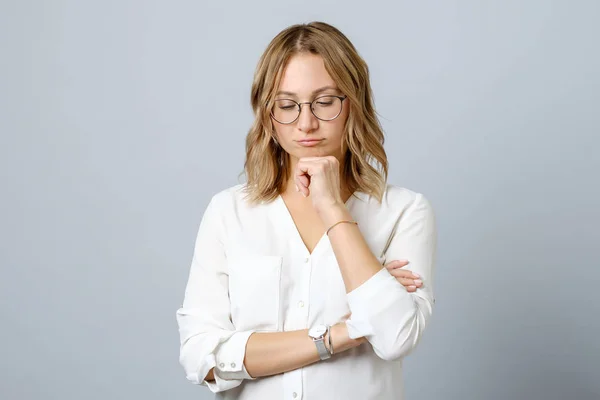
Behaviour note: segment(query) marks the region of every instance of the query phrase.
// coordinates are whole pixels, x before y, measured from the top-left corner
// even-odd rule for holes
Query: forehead
[[[337,87],[337,86],[327,71],[322,58],[318,55],[306,53],[298,54],[291,57],[284,69],[281,82],[278,91],[282,91],[294,93],[300,96],[310,96],[314,90],[327,86]]]

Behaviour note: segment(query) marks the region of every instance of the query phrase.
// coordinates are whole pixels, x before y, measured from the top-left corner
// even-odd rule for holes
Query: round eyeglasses
[[[310,104],[310,108],[313,115],[318,119],[324,121],[331,121],[338,117],[342,111],[343,102],[348,96],[343,96],[325,95],[314,99],[312,102],[299,103],[291,99],[280,99],[274,100],[274,104],[271,110],[271,116],[278,122],[282,124],[290,124],[296,121],[301,114],[301,104]]]

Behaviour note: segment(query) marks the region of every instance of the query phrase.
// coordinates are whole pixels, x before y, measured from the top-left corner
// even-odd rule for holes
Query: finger
[[[404,259],[400,260],[396,260],[390,261],[387,265],[386,263],[386,268],[390,269],[395,268],[400,268],[404,266],[409,264],[409,261]]]
[[[393,275],[395,276],[412,277],[410,278],[416,279],[420,278],[420,275],[413,272],[407,269],[397,268],[388,268],[389,272]]]
[[[309,167],[306,162],[302,163],[298,162],[298,163],[294,172],[294,178],[298,187],[300,192],[305,196],[308,196],[309,192],[308,188],[310,185],[310,174],[308,173]]]
[[[391,271],[396,270],[405,266],[409,264],[411,262],[407,260],[394,260],[387,264],[386,263],[386,268]],[[412,276],[415,278],[420,278],[420,275],[411,271]],[[404,271],[408,271],[410,270],[404,269]]]
[[[308,189],[308,188],[310,185],[310,178],[305,175],[301,175],[297,177],[297,180],[301,189],[304,188]]]
[[[304,182],[299,179],[296,179],[296,183],[297,191],[301,193],[304,197],[308,196],[309,191],[308,187]]]
[[[296,176],[300,176],[304,175],[309,176],[313,175],[318,166],[317,161],[312,161],[302,160],[297,162],[294,173]]]
[[[334,156],[327,156],[323,158],[327,159],[330,163],[334,164],[339,164],[339,160]]]
[[[305,175],[295,175],[294,178],[295,184],[297,188],[297,191],[301,192],[303,195],[307,195],[308,189],[308,188],[310,184],[309,178]]]
[[[420,287],[423,285],[421,280],[416,280],[405,278],[397,278],[397,279],[402,285],[407,287],[411,286]]]
[[[397,278],[397,279],[402,285],[407,287],[410,286],[417,286],[414,281],[415,280],[404,278]]]
[[[408,278],[412,279],[416,279],[413,275],[411,271],[407,270],[399,269],[393,269],[390,271],[390,274],[396,277]]]

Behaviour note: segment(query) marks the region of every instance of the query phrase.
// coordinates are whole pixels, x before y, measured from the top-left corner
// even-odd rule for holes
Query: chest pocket
[[[280,327],[281,297],[280,292],[281,288],[282,256],[263,256],[251,255],[242,257],[236,256],[228,259],[229,279],[229,292],[232,321],[237,330],[278,331]]]

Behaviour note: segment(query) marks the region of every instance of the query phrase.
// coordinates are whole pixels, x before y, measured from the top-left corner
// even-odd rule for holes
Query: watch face
[[[316,338],[323,336],[326,332],[327,331],[325,326],[321,325],[317,326],[316,326],[310,329],[309,334],[311,337]]]

